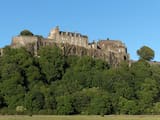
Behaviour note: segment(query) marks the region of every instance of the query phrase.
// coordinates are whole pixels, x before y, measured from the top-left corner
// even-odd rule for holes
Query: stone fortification
[[[27,48],[32,46],[32,52],[36,55],[37,55],[38,45],[40,43],[41,39],[38,37],[34,36],[15,36],[17,37],[13,37],[12,40],[11,47],[14,48],[27,47]]]
[[[120,63],[122,61],[129,60],[129,54],[127,53],[127,49],[125,45],[125,44],[118,40],[101,40],[97,43],[98,45],[98,46],[101,50],[102,51],[107,54],[111,54],[109,55],[110,59],[112,57],[112,53],[114,53],[115,57],[118,58],[117,61],[117,63]]]
[[[127,53],[127,49],[125,45],[121,41],[115,40],[100,40],[97,42],[88,43],[88,38],[86,35],[78,34],[80,33],[66,32],[60,31],[58,27],[57,27],[50,32],[48,38],[43,38],[32,36],[21,36],[13,37],[11,47],[15,48],[24,47],[29,48],[30,51],[36,55],[39,48],[44,46],[55,45],[62,49],[64,54],[65,55],[69,56],[70,55],[76,55],[81,56],[85,55],[90,56],[94,58],[97,58],[102,59],[108,62],[108,63],[116,66],[117,65],[122,61],[128,61],[129,59],[129,54]]]
[[[25,45],[30,44],[38,42],[38,37],[32,36],[17,36],[12,38],[12,43],[11,44],[13,48],[17,48],[27,46]]]
[[[48,39],[53,39],[55,42],[60,43],[67,43],[73,45],[84,47],[86,47],[84,48],[88,47],[88,37],[86,35],[82,35],[79,33],[68,32],[60,31],[58,26],[54,29],[52,29],[48,37]]]

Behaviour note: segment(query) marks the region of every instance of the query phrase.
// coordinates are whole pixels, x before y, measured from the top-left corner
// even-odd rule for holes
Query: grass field
[[[0,119],[1,120],[160,120],[160,114],[159,116],[157,115],[141,115],[137,116],[139,115],[136,116],[132,115],[134,116],[126,115],[110,115],[102,117],[100,116],[78,116],[80,115],[72,116],[48,116],[38,115],[30,117],[31,116],[15,116],[17,115],[11,116],[13,115],[9,116],[10,115],[2,116],[1,114]]]

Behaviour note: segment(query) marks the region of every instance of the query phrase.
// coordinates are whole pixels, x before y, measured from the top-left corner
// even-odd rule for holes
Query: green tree
[[[154,57],[154,51],[150,48],[148,46],[144,46],[142,47],[138,50],[137,51],[138,56],[139,54],[140,59],[146,60],[149,61],[153,59]]]
[[[153,106],[154,103],[157,98],[158,94],[158,85],[156,80],[150,78],[146,78],[142,84],[141,85],[140,89],[138,91],[137,89],[137,94],[139,102],[139,106],[141,110],[141,112],[145,112],[144,113],[148,112],[147,109],[147,108],[151,108],[149,107]]]
[[[69,115],[74,113],[74,110],[72,106],[73,103],[72,102],[71,96],[60,96],[56,98],[57,104],[57,114],[64,115]]]
[[[2,95],[0,93],[0,108],[3,108],[5,105],[5,101]]]
[[[133,100],[129,100],[125,98],[121,97],[120,96],[118,105],[119,113],[120,114],[131,114],[129,115],[138,114],[139,113],[139,109],[136,102]]]
[[[48,47],[41,48],[39,51],[39,56],[40,56],[39,60],[39,64],[41,71],[44,76],[45,79],[46,77],[46,82],[48,83],[52,83],[50,82],[61,79],[64,73],[65,69],[65,60],[63,55],[62,54],[62,50],[55,46],[46,46]]]
[[[26,86],[25,75],[25,68],[27,68],[32,62],[31,58],[27,51],[24,49],[12,49],[8,47],[7,46],[4,50],[5,54],[4,55],[1,59],[1,79],[0,90],[1,92],[4,96],[5,101],[9,108],[13,109],[17,106],[23,105],[24,98],[26,90],[27,84]]]
[[[44,98],[45,100],[43,93],[41,93],[41,92],[36,90],[35,92],[34,90],[27,93],[29,94],[26,94],[25,99],[25,106],[27,109],[28,110],[31,112],[37,112],[42,109],[43,109],[45,102]]]
[[[104,94],[101,92],[100,91],[99,95],[98,95],[91,99],[91,100],[90,104],[88,108],[88,113],[91,114],[95,115],[96,114],[97,115],[101,115],[110,114],[111,112],[112,107],[111,106],[110,98],[109,94]]]
[[[100,114],[98,115],[110,114],[111,112],[112,107],[111,105],[110,98],[110,94],[108,94],[105,90],[105,92],[99,88],[94,87],[92,88],[83,89],[81,93],[82,94],[84,94],[83,98],[80,99],[82,100],[78,102],[84,107],[79,107],[82,111],[81,110],[81,114]]]
[[[156,102],[156,104],[155,102],[151,110],[150,109],[150,113],[159,115],[160,113],[160,102]]]
[[[40,76],[42,76],[40,72],[39,68],[33,65],[28,66],[25,70],[25,81],[27,89],[32,90],[34,86],[38,84],[38,82],[42,81],[44,81],[40,79],[43,78]]]
[[[82,91],[79,91],[74,94],[73,95],[73,106],[75,110],[75,113],[78,114],[86,114],[86,111],[90,103],[91,98],[86,94]]]
[[[20,32],[20,35],[23,36],[33,36],[33,33],[31,31],[27,30],[24,30]]]

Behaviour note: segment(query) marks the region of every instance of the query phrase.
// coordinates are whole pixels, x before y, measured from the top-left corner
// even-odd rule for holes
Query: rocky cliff
[[[24,40],[20,39],[22,40],[20,40],[21,42],[17,42],[18,40],[13,39],[15,40],[12,41],[11,47],[14,48],[24,47],[30,52],[36,56],[38,55],[37,51],[41,48],[39,47],[51,46],[55,47],[55,46],[60,48],[65,56],[69,56],[73,55],[80,56],[89,56],[96,59],[101,59],[108,62],[109,64],[113,66],[117,66],[121,61],[123,61],[121,57],[116,55],[118,54],[113,52],[107,51],[102,51],[101,49],[87,48],[79,46],[73,45],[71,45],[67,43],[58,43],[51,41],[47,41],[47,40],[45,41],[41,39],[35,39],[34,37],[35,41],[32,40],[32,42],[22,42]],[[26,36],[25,39],[26,41]],[[15,41],[16,41],[15,43],[14,41]]]

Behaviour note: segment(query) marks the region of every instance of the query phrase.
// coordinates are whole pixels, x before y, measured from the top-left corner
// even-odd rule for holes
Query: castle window
[[[125,48],[125,52],[127,53],[127,48]]]

